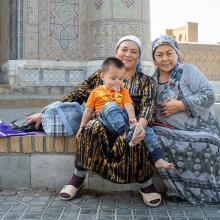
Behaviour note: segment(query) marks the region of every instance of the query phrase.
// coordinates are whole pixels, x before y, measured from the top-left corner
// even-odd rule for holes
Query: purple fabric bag
[[[44,134],[44,132],[42,131],[32,131],[28,132],[26,131],[12,130],[11,126],[8,124],[1,121],[0,122],[0,138],[4,137],[15,136],[33,135],[38,134]]]

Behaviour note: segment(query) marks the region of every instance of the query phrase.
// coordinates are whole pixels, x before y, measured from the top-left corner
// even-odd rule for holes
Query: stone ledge
[[[10,137],[0,138],[0,155],[17,154],[33,154],[37,153],[46,154],[50,153],[63,154],[72,154],[76,153],[76,138],[74,137],[53,137],[49,136],[43,134],[43,135],[18,136],[14,136]]]
[[[23,136],[15,136],[3,138],[0,138],[0,154],[1,158],[0,163],[0,189],[14,189],[18,187],[39,188],[46,188],[60,190],[64,184],[68,182],[73,173],[76,150],[76,137],[53,137],[45,135],[37,135]],[[89,171],[83,186],[87,189],[91,189],[97,191],[107,192],[128,190],[137,191],[141,184],[118,184],[112,183],[103,179],[96,174]],[[163,192],[165,191],[165,187],[160,178],[157,175],[152,179],[158,191]]]

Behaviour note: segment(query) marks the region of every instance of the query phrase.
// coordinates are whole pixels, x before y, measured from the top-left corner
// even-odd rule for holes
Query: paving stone
[[[147,216],[134,216],[134,218],[132,219],[137,220],[151,220],[151,217]]]
[[[99,198],[95,198],[91,197],[93,198],[87,198],[83,201],[86,203],[97,203],[97,205],[100,201],[100,199]]]
[[[22,220],[24,219],[27,220],[32,220],[39,219],[42,214],[42,212],[29,212],[25,213],[22,217]]]
[[[133,214],[136,216],[141,216],[145,215],[146,216],[150,214],[149,210],[147,208],[145,209],[135,209],[133,210]]]
[[[61,220],[73,220],[77,219],[77,217],[78,215],[67,214],[63,214],[60,219]]]
[[[40,194],[38,192],[29,190],[31,191],[19,192],[17,198],[15,195],[9,196],[0,196],[0,220],[8,219],[12,220],[19,219],[33,220],[41,218],[47,220],[53,219],[54,220],[58,219],[75,220],[118,220],[172,220],[219,220],[220,212],[220,205],[212,206],[196,206],[187,204],[177,203],[170,205],[164,203],[160,206],[156,208],[149,208],[143,203],[133,203],[137,201],[132,194],[128,194],[127,197],[122,194],[117,193],[110,196],[100,196],[92,194],[82,194],[80,198],[77,198],[71,201],[60,201],[57,196],[54,198],[54,192],[49,193],[48,191]]]
[[[115,220],[115,216],[100,216],[99,215],[98,220]]]
[[[28,212],[41,212],[45,210],[46,208],[46,206],[32,206],[28,208]]]
[[[60,216],[60,214],[56,213],[45,213],[42,217],[41,219],[44,220],[56,220],[57,219],[58,220]]]
[[[132,216],[127,215],[123,215],[122,217],[122,215],[118,215],[116,219],[119,220],[132,220]]]
[[[80,209],[79,207],[75,207],[71,206],[72,207],[65,207],[64,214],[68,214],[66,215],[70,214],[74,214],[77,215]]]
[[[185,216],[185,215],[184,211],[178,210],[168,210],[168,214],[169,213],[171,217],[176,217],[174,216],[179,217],[177,216],[181,217],[179,216]]]
[[[98,205],[99,204],[93,204],[83,203],[79,205],[81,206],[79,207],[86,209],[91,209],[89,208],[96,209],[97,209]]]
[[[160,211],[159,209],[159,211],[155,209],[151,211],[152,215],[155,216],[161,216],[165,217],[168,216],[168,212],[166,211]]]
[[[219,220],[220,218],[218,217],[211,217],[213,218],[208,218],[208,220]]]
[[[34,201],[45,202],[50,201],[53,197],[52,196],[48,196],[40,195],[34,199],[36,200]]]
[[[23,212],[10,212],[6,214],[3,219],[6,220],[14,220],[18,219],[22,216]]]
[[[27,205],[15,203],[16,204],[11,204],[12,208],[11,207],[10,212],[23,212],[27,209]]]
[[[191,216],[195,217],[199,218],[197,217],[203,218],[203,214],[199,211],[195,210],[191,211],[192,210],[188,211],[186,209],[185,214],[186,212],[186,216],[191,217]]]
[[[60,213],[66,208],[61,206],[60,206],[58,207],[50,207],[45,211],[48,213]]]
[[[105,208],[110,209],[114,209],[119,208],[119,205],[117,204],[101,204],[100,207],[102,209],[107,209]]]
[[[111,203],[114,204],[118,202],[116,199],[107,198],[103,198],[102,200],[102,204],[107,204]]]
[[[116,210],[114,209],[100,209],[99,214],[100,215],[109,215],[110,216],[115,215]]]
[[[132,210],[130,209],[122,208],[118,208],[120,209],[117,209],[116,213],[117,211],[117,215],[131,215],[132,214]]]
[[[123,205],[129,205],[133,204],[133,200],[131,199],[127,199],[125,200],[120,200],[119,199],[118,204]]]
[[[26,202],[30,202],[36,197],[32,196],[24,196],[24,197],[19,200],[25,203]]]
[[[186,217],[173,217],[170,219],[175,220],[188,220],[188,218]]]
[[[7,210],[11,207],[8,205],[4,205],[0,206],[0,212],[4,212],[9,211]]]
[[[209,209],[211,210],[205,210],[204,212],[206,217],[219,217],[220,215],[220,211],[219,210],[215,210]]]
[[[5,201],[14,202],[12,201],[17,201],[18,200],[20,196],[16,196],[18,195],[14,196],[7,196],[5,199]]]
[[[46,205],[50,202],[48,201],[32,201],[28,203],[29,205],[34,206],[48,206]]]
[[[51,206],[57,207],[62,206],[69,205],[67,202],[63,201],[62,202],[59,198],[59,201],[53,201],[51,202]]]
[[[6,201],[0,201],[0,207],[3,206],[14,206],[20,204],[18,202],[12,201],[14,202]]]
[[[7,213],[4,212],[0,212],[0,217],[1,217]]]
[[[204,219],[207,220],[207,218],[193,217],[188,217],[189,220],[200,220]],[[219,220],[218,218],[217,220]]]
[[[81,213],[79,214],[91,215],[95,215],[97,213],[97,209],[95,209],[89,208],[91,209],[87,208],[83,208],[82,210],[81,208]]]
[[[171,220],[171,218],[167,217],[158,216],[154,216],[153,219],[154,220]]]
[[[96,216],[94,215],[80,215],[78,219],[79,220],[96,220]]]

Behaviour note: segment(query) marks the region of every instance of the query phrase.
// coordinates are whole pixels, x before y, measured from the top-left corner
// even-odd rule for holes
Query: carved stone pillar
[[[113,56],[115,53],[115,47],[119,38],[125,35],[134,35],[138,37],[143,41],[144,45],[144,51],[142,55],[142,62],[145,66],[149,64],[151,67],[151,57],[150,28],[149,0],[91,0],[87,2],[89,3],[88,9],[89,33],[88,60],[88,68],[87,73],[90,74],[101,65],[102,60],[109,56]]]

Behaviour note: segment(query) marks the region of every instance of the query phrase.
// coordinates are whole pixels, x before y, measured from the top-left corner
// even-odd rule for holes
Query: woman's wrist
[[[178,101],[179,103],[179,108],[178,108],[180,112],[184,112],[186,110],[186,106],[184,102],[182,101],[184,100],[180,100]]]
[[[139,118],[138,123],[144,128],[147,126],[148,122],[145,118]]]

